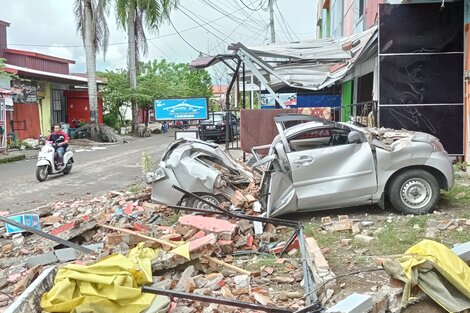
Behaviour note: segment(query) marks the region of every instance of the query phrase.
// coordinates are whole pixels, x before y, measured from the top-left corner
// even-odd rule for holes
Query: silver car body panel
[[[284,129],[283,124],[276,122],[280,133],[273,141],[265,162],[261,161],[256,163],[265,165],[270,173],[264,175],[261,185],[261,194],[267,197],[261,201],[265,206],[268,216],[275,216],[292,212],[328,209],[378,203],[382,200],[389,180],[398,172],[413,167],[426,167],[446,177],[440,187],[449,190],[453,185],[453,169],[449,158],[436,137],[428,134],[403,130],[375,129],[363,128],[344,123],[313,121],[300,124]],[[327,142],[327,137],[295,137],[313,131],[327,131],[333,129],[346,132],[358,131],[364,136],[360,141],[352,143],[343,141],[337,145]],[[277,154],[275,159],[271,154]]]
[[[183,194],[171,187],[174,185],[197,194],[206,193],[224,196],[226,199],[230,199],[236,190],[230,184],[247,184],[253,180],[253,175],[227,155],[218,145],[194,139],[186,138],[182,138],[170,144],[165,151],[159,164],[157,169],[165,171],[165,177],[152,182],[152,200],[160,203],[176,205],[182,200]]]

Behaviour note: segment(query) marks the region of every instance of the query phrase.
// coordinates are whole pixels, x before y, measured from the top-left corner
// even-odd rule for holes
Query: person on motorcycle
[[[68,146],[68,135],[64,132],[61,129],[60,125],[56,124],[58,125],[54,125],[54,130],[50,135],[47,140],[52,142],[58,157],[58,161],[57,162],[59,167],[63,166],[63,156]]]

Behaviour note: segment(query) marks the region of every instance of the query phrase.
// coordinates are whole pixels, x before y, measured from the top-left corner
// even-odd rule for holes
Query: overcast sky
[[[246,45],[260,45],[269,43],[270,33],[268,26],[270,12],[265,9],[269,0],[219,0],[180,0],[180,8],[170,15],[175,28],[168,21],[161,26],[159,33],[146,32],[149,40],[149,54],[142,59],[166,59],[170,61],[187,63],[196,58],[199,54],[179,37],[175,30],[179,31],[181,36],[196,49],[210,54],[224,52],[228,43],[240,41]],[[29,50],[75,60],[76,64],[71,66],[71,72],[85,72],[85,58],[81,38],[77,35],[73,10],[73,0],[0,0],[0,20],[12,23],[8,29],[8,48]],[[277,0],[275,7],[275,27],[278,42],[315,38],[316,0]],[[112,9],[107,21],[110,31],[110,44],[105,61],[101,55],[97,60],[98,70],[110,70],[126,67],[126,57],[127,49],[125,32],[117,26]],[[194,20],[203,26],[198,25]]]

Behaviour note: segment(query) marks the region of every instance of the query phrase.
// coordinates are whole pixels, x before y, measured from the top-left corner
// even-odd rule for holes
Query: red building
[[[6,92],[0,92],[0,97],[5,98],[7,103],[6,126],[6,132],[10,137],[19,139],[36,138],[40,135],[49,135],[53,124],[70,123],[74,120],[89,122],[89,104],[87,92],[83,89],[87,84],[87,77],[71,75],[69,69],[69,64],[75,64],[75,61],[30,51],[21,50],[8,48],[7,39],[7,28],[10,24],[0,20],[0,58],[6,58],[5,71],[14,74],[19,78],[7,82],[0,80],[0,89]],[[103,117],[102,101],[99,101],[99,122],[102,123]]]

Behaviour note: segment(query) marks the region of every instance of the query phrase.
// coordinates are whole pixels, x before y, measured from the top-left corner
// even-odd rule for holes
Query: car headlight
[[[214,184],[216,188],[222,188],[227,186],[226,182],[223,179],[221,175],[218,175],[216,179]]]
[[[162,179],[166,177],[166,174],[164,169],[162,168],[157,168],[155,172],[147,172],[145,176],[145,180],[147,183],[151,183]]]
[[[440,141],[433,139],[432,141],[431,139],[431,144],[433,148],[433,152],[445,151],[444,150],[444,148]]]

